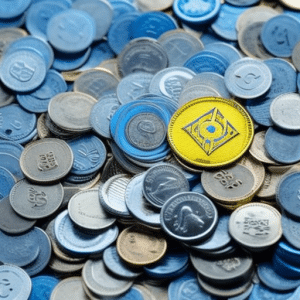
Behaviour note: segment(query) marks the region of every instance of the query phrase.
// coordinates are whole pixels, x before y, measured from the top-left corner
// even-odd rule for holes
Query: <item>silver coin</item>
[[[165,50],[168,56],[169,60],[169,67],[177,66],[181,67],[190,57],[204,49],[204,45],[199,38],[190,33],[185,30],[179,29],[168,31],[159,37],[158,41],[162,46]]]
[[[293,64],[299,72],[300,70],[300,41],[294,48],[292,54],[292,60]]]
[[[164,163],[155,166],[151,168],[146,172],[143,183],[143,193],[148,202],[156,207],[161,208],[166,201],[177,193],[189,191],[189,184],[182,171],[171,164]]]
[[[44,183],[48,183],[57,181],[63,178],[68,174],[72,167],[73,163],[73,154],[71,149],[65,141],[59,139],[49,138],[35,141],[27,145],[21,155],[20,159],[20,163],[21,169],[25,176],[31,180],[35,182]]]
[[[155,39],[149,38],[137,38],[128,43],[119,55],[118,58],[118,62],[120,73],[124,76],[134,72],[140,71],[149,73],[154,74],[168,66],[168,58],[166,53],[164,49]]]
[[[171,67],[160,71],[154,76],[151,82],[149,89],[150,93],[154,94],[167,96],[177,102],[182,91],[186,83],[193,78],[196,74],[192,71],[184,67]]]
[[[38,219],[46,217],[56,212],[62,203],[64,191],[62,186],[60,183],[53,185],[36,185],[29,182],[25,179],[24,179],[17,182],[12,189],[9,197],[12,208],[20,215],[28,219]]]
[[[283,129],[293,131],[300,131],[300,95],[295,93],[286,93],[288,94],[283,94],[276,97],[272,102],[270,108],[270,115],[272,120],[275,125]]]
[[[85,191],[81,191],[73,196],[70,201],[68,205],[68,209],[69,215],[72,221],[80,227],[89,230],[99,230],[104,229],[112,225],[116,220],[115,218],[107,214],[99,202],[98,189],[89,189]]]
[[[138,97],[147,93],[149,93],[149,89],[150,83],[153,77],[153,74],[151,74],[144,72],[137,72],[130,74],[123,78],[119,83],[117,87],[117,95],[119,100],[121,104],[125,104],[132,101],[137,99]]]
[[[149,112],[150,113],[139,113],[133,116],[126,125],[125,131],[126,137],[131,144],[135,147],[142,150],[152,150],[157,148],[165,141],[167,130],[166,126],[163,120],[157,115]]]
[[[3,84],[1,81],[0,86],[0,107],[2,107],[10,104],[15,100],[15,96],[9,91],[7,89]],[[0,55],[1,57],[1,52]],[[1,48],[1,44],[0,46]]]

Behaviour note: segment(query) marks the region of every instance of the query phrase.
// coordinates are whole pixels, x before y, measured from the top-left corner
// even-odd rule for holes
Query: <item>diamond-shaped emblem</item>
[[[197,143],[204,151],[208,156],[221,146],[225,144],[239,134],[239,133],[233,126],[222,114],[219,110],[215,107],[192,122],[188,124],[182,128]]]

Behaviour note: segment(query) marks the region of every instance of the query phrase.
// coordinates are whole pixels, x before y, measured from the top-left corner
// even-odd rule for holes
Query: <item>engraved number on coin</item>
[[[4,278],[0,280],[0,298],[5,298],[9,297],[9,296],[13,290],[12,286],[11,288],[11,284],[9,280],[10,279],[6,279]]]
[[[18,61],[14,63],[10,66],[9,72],[11,75],[11,76],[15,78],[21,82],[27,82],[31,80],[35,72],[35,68],[31,67],[24,62],[22,61]]]
[[[237,269],[241,264],[240,260],[237,258],[227,258],[229,259],[220,260],[216,262],[216,265],[220,267],[225,270],[225,271],[230,272]]]
[[[242,181],[239,179],[235,179],[232,173],[230,173],[227,171],[222,170],[214,175],[214,178],[220,182],[226,189],[233,189],[238,187],[242,185]]]
[[[43,191],[39,192],[32,187],[31,186],[28,190],[28,201],[33,204],[32,208],[36,207],[40,207],[46,205],[48,201],[47,196]]]
[[[262,236],[266,236],[268,235],[270,230],[269,221],[268,219],[262,219],[258,218],[253,215],[254,216],[246,217],[245,216],[244,222],[243,233],[251,236],[258,237]]]
[[[41,154],[39,155],[38,168],[41,171],[48,171],[53,169],[57,167],[58,165],[58,164],[55,157],[53,152],[51,151],[45,154]]]

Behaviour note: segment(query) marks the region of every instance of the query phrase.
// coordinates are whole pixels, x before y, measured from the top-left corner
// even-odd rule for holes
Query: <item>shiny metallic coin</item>
[[[158,261],[165,255],[167,247],[167,242],[163,236],[159,231],[154,231],[147,227],[143,226],[133,226],[128,228],[127,228],[121,232],[117,240],[117,244],[116,244],[118,253],[123,260],[131,265],[140,266],[148,265],[154,263]]]
[[[158,0],[152,1],[150,2],[146,0],[137,0],[137,5],[141,11],[160,11],[165,10],[172,6],[173,2],[173,0],[162,0],[164,1]]]
[[[118,66],[118,62],[116,58],[111,59],[105,60],[99,65],[99,66],[94,69],[99,69],[111,72],[118,80],[120,80],[120,76]]]
[[[9,197],[12,208],[20,215],[25,218],[30,219],[38,219],[46,217],[56,212],[62,203],[64,191],[62,186],[60,183],[53,185],[36,185],[31,183],[25,179],[24,179],[17,182],[12,189]]]
[[[277,242],[280,238],[282,234],[281,221],[281,214],[274,208],[272,206],[260,203],[249,203],[238,208],[232,213],[229,222],[229,232],[236,241],[243,246],[257,251],[269,247]]]
[[[137,38],[128,43],[122,51],[118,57],[118,63],[120,72],[122,76],[126,76],[131,73],[139,71],[147,72],[153,74],[168,66],[168,59],[167,55],[165,51],[162,47],[155,39],[149,38]]]
[[[26,146],[21,156],[20,161],[20,165],[23,172],[27,178],[35,182],[41,183],[48,183],[57,181],[61,179],[67,175],[71,169],[73,164],[73,154],[70,148],[67,143],[61,140],[52,138],[47,138],[49,139],[44,139],[33,142]]]
[[[52,137],[52,134],[48,127],[46,125],[46,114],[44,113],[40,115],[37,121],[37,127],[38,137],[41,139],[45,138],[49,138]]]
[[[156,286],[148,285],[144,283],[141,284],[134,284],[133,287],[134,288],[141,292],[144,298],[144,300],[154,300],[159,299],[164,300],[168,300],[167,294],[166,297],[164,292],[161,293],[160,291],[160,287]]]
[[[108,227],[112,225],[116,220],[116,219],[106,213],[106,212],[102,207],[99,202],[98,189],[91,189],[79,192],[72,197],[68,205],[68,209],[69,215],[72,221],[80,227],[91,231],[94,230],[100,230]]]
[[[49,104],[48,112],[51,119],[55,124],[65,130],[73,132],[81,132],[86,131],[91,129],[89,119],[92,107],[97,101],[95,98],[86,94],[77,92],[65,92],[57,95],[52,98]]]
[[[181,170],[170,164],[163,163],[158,165],[154,166],[148,170],[144,177],[143,186],[143,193],[148,202],[156,207],[161,208],[166,201],[173,196],[181,192],[185,192],[189,191],[189,184],[187,180]]]
[[[102,173],[101,179],[101,183],[105,183],[108,179],[114,176],[114,175],[125,174],[127,173],[127,171],[121,167],[121,165],[117,162],[113,156],[107,159],[106,163],[103,168]]]

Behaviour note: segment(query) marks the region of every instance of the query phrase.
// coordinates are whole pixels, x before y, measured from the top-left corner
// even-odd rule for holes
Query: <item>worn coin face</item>
[[[22,171],[27,178],[35,182],[43,183],[47,183],[57,181],[62,178],[66,176],[71,169],[73,164],[73,154],[70,148],[65,141],[58,139],[49,138],[35,141],[26,146],[20,158],[20,164]]]

